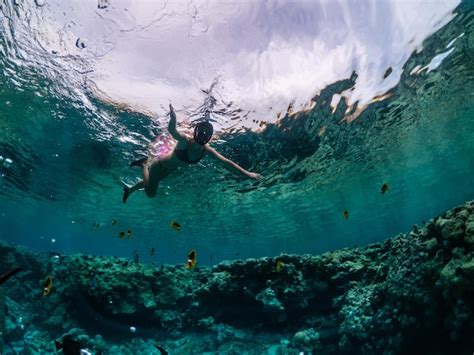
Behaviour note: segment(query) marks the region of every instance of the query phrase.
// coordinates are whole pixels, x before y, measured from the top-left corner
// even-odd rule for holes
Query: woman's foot
[[[124,187],[123,190],[123,203],[127,203],[126,202],[130,194],[129,187]]]
[[[139,166],[137,167],[142,167],[147,162],[148,158],[144,157],[144,158],[139,159],[131,162],[129,166],[132,167]]]

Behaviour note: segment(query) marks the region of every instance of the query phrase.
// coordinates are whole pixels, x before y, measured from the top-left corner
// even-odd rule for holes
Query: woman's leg
[[[158,161],[154,161],[150,166],[150,168],[144,167],[143,174],[144,178],[143,179],[145,191],[147,196],[151,198],[155,196],[156,194],[159,182],[159,172],[163,169],[159,163]],[[150,179],[150,177],[150,170],[152,175]]]
[[[123,189],[123,203],[126,203],[127,200],[130,195],[131,194],[137,190],[138,190],[145,187],[144,185],[144,181],[142,180],[140,181],[130,188],[126,186]]]
[[[142,164],[143,172],[143,179],[130,188],[124,187],[123,199],[123,203],[125,203],[130,195],[134,192],[140,189],[144,188],[147,195],[150,198],[155,196],[157,191],[159,181],[157,177],[154,177],[150,183],[150,169],[154,168],[153,169],[155,173],[158,167],[154,163],[149,169],[145,159]]]

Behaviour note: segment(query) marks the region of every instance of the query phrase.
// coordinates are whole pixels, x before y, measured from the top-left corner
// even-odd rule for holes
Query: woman
[[[259,174],[247,171],[234,162],[224,157],[211,147],[207,145],[211,138],[213,133],[213,126],[208,122],[200,122],[196,124],[193,137],[177,131],[176,124],[176,115],[170,103],[170,119],[168,127],[168,131],[177,142],[175,147],[171,153],[154,158],[149,164],[147,157],[130,163],[131,166],[141,166],[143,169],[143,179],[132,187],[124,187],[123,198],[124,204],[130,195],[139,189],[144,188],[147,196],[151,198],[155,196],[158,188],[159,182],[180,166],[198,163],[204,156],[208,156],[222,163],[227,169],[242,173],[250,178],[258,180],[262,177]]]

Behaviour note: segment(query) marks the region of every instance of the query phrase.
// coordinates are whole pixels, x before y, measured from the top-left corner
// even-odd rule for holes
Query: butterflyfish
[[[175,221],[172,221],[170,227],[179,232],[181,229],[181,225]]]
[[[193,269],[196,265],[196,254],[195,250],[191,250],[188,255],[187,263],[186,264],[186,268],[189,269]]]

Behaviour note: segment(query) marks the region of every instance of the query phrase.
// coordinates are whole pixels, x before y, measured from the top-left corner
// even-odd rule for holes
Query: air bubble
[[[79,37],[76,41],[76,47],[82,49],[86,48],[86,44],[84,40],[80,38]]]

